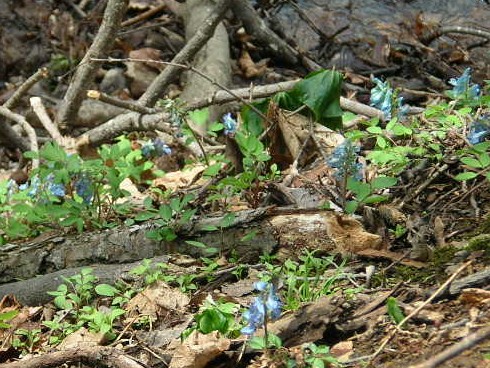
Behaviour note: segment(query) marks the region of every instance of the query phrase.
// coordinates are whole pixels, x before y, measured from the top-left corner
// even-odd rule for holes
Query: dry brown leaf
[[[83,348],[89,346],[94,346],[103,345],[106,341],[103,333],[96,333],[88,331],[84,326],[78,330],[67,336],[61,343],[58,347],[58,349],[63,350],[79,348]]]
[[[171,368],[200,368],[205,366],[209,362],[214,359],[222,353],[230,348],[230,340],[220,336],[218,332],[214,332],[205,335],[201,334],[194,330],[175,351],[169,366]]]
[[[138,294],[129,301],[126,309],[128,312],[128,322],[141,314],[150,317],[153,321],[159,318],[163,319],[167,316],[173,314],[181,314],[190,301],[190,298],[179,290],[168,286],[168,285],[161,281],[157,281]]]
[[[246,78],[253,78],[262,76],[266,72],[267,68],[267,63],[270,59],[264,59],[256,63],[252,59],[250,55],[247,50],[243,50],[240,57],[238,61],[238,65]]]
[[[484,304],[490,304],[490,291],[482,289],[476,288],[467,288],[462,291],[458,299],[461,303],[467,305],[476,306]]]
[[[168,189],[175,190],[181,188],[185,188],[194,183],[206,168],[206,166],[200,164],[188,169],[186,169],[179,171],[167,173],[163,177],[155,179],[153,185],[163,189]]]

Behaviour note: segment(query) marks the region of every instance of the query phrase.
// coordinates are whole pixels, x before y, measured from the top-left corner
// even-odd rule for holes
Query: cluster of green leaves
[[[85,325],[90,331],[101,333],[108,341],[112,341],[116,336],[113,329],[115,321],[121,316],[125,314],[123,307],[129,300],[134,293],[134,290],[123,288],[117,288],[111,285],[105,284],[100,284],[96,285],[97,277],[93,275],[92,269],[86,268],[81,270],[79,274],[74,275],[70,277],[62,277],[64,283],[58,286],[57,290],[49,292],[47,294],[54,296],[53,303],[59,309],[61,313],[57,313],[52,320],[43,322],[45,326],[51,329],[50,344],[56,344],[62,341],[64,337]],[[112,297],[111,307],[106,310],[98,309],[94,304],[96,296]]]
[[[284,309],[289,310],[297,310],[303,303],[314,301],[322,296],[331,294],[338,290],[338,283],[343,277],[343,264],[339,265],[335,264],[333,256],[324,257],[326,256],[319,257],[315,256],[315,251],[310,251],[306,250],[298,257],[300,261],[294,261],[288,258],[282,265],[277,266],[270,263],[265,263],[267,271],[262,275],[262,279],[266,281],[281,280],[284,285],[283,289],[280,293],[284,302]],[[327,270],[331,275],[326,276]]]
[[[139,266],[135,267],[131,272],[132,274],[145,277],[144,278],[146,286],[158,281],[162,281],[171,285],[177,285],[182,292],[191,292],[196,290],[198,286],[194,281],[198,276],[193,274],[175,275],[168,273],[168,265],[164,263],[160,262],[153,264],[152,260],[144,259]]]
[[[138,213],[134,218],[135,221],[142,221],[153,220],[155,225],[155,229],[148,231],[145,235],[150,239],[168,242],[175,240],[178,232],[184,225],[188,224],[194,215],[196,210],[189,207],[189,203],[194,199],[194,196],[190,194],[186,194],[182,198],[176,197],[171,198],[165,203],[160,204],[159,208],[155,208],[152,201],[152,198],[148,197],[145,199],[143,204],[145,208],[145,210]]]
[[[205,300],[199,311],[195,316],[195,325],[185,331],[182,335],[183,338],[187,337],[192,331],[196,330],[201,333],[206,334],[217,331],[225,336],[232,338],[237,338],[240,334],[241,325],[236,320],[236,316],[240,308],[238,304],[220,300],[216,301],[209,295]]]
[[[117,215],[130,213],[131,207],[130,202],[116,203],[118,199],[129,196],[129,192],[121,188],[122,181],[128,178],[138,183],[142,182],[142,173],[153,168],[153,163],[144,159],[139,149],[133,149],[128,139],[120,137],[115,145],[102,145],[98,151],[100,157],[96,159],[84,160],[77,154],[68,154],[60,146],[53,142],[46,143],[37,153],[29,152],[25,156],[40,159],[40,166],[31,172],[29,182],[31,186],[24,189],[13,188],[13,182],[6,181],[0,182],[0,229],[0,244],[12,239],[35,236],[46,230],[61,227],[72,227],[81,232],[84,228],[98,228],[114,226]],[[42,183],[49,183],[61,187],[64,195],[55,197]],[[86,179],[84,191],[76,190],[77,182],[82,178]],[[34,182],[38,183],[40,189],[32,188]]]

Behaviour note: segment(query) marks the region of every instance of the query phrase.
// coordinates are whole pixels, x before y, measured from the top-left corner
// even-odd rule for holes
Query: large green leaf
[[[342,125],[342,111],[340,105],[340,99],[342,78],[342,74],[336,71],[330,70],[320,70],[310,74],[296,84],[292,91],[287,94],[289,96],[283,96],[282,100],[288,102],[287,108],[292,109],[297,108],[302,105],[306,105],[313,114],[316,121],[321,124],[333,129],[339,129]]]

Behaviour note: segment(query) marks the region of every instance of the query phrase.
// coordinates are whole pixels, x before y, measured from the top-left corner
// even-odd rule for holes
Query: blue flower
[[[142,145],[141,149],[143,156],[147,158],[154,157],[160,157],[166,155],[170,155],[172,151],[171,150],[169,146],[164,143],[161,139],[157,138],[146,142]]]
[[[370,105],[377,108],[383,112],[385,119],[391,119],[392,107],[393,90],[392,89],[387,81],[384,82],[377,78],[372,78],[372,81],[377,85],[371,89]]]
[[[356,180],[361,181],[363,176],[362,173],[363,166],[361,163],[357,162],[358,158],[359,147],[353,145],[349,139],[345,139],[341,144],[336,147],[327,161],[327,165],[335,169],[334,177],[341,182],[349,177],[352,177]]]
[[[261,292],[259,296],[255,297],[248,310],[243,313],[243,317],[247,322],[247,326],[241,329],[241,333],[247,335],[253,335],[255,331],[263,326],[267,323],[268,318],[274,320],[280,317],[282,304],[276,292],[275,285],[261,281],[255,284],[255,289]]]
[[[45,179],[43,183],[38,175],[33,176],[29,181],[19,186],[19,190],[27,190],[27,195],[32,198],[34,198],[47,192],[50,194],[60,198],[65,196],[65,188],[63,184],[57,183],[54,182],[54,174],[49,174]]]
[[[232,136],[236,133],[237,127],[237,122],[231,115],[231,113],[227,113],[222,117],[222,121],[225,129],[224,130],[224,134],[228,136]]]
[[[46,183],[47,189],[49,193],[55,196],[60,198],[65,196],[65,188],[63,184],[58,183],[54,183],[54,178],[55,180],[54,174],[49,174],[46,178]]]
[[[490,115],[483,115],[481,118],[471,123],[467,137],[468,142],[473,145],[483,142],[487,136],[490,136]]]
[[[462,98],[469,99],[473,99],[479,97],[481,90],[479,84],[471,84],[471,68],[466,68],[463,73],[459,78],[451,78],[448,83],[453,86],[452,90],[447,92],[449,96],[454,99]]]
[[[86,173],[83,173],[79,176],[78,180],[75,181],[74,186],[75,192],[76,192],[78,196],[80,196],[85,204],[90,204],[93,198],[94,192],[92,185],[92,183],[89,177]]]
[[[170,155],[172,151],[171,150],[169,146],[164,143],[161,139],[157,138],[153,140],[153,144],[155,148],[155,152],[157,156]]]

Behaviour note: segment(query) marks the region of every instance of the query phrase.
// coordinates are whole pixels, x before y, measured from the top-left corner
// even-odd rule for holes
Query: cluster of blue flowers
[[[55,196],[60,199],[66,197],[66,186],[61,183],[56,183],[54,174],[48,174],[43,181],[38,175],[35,175],[28,181],[18,186],[13,180],[9,181],[8,190],[8,196],[10,197],[19,191],[26,191],[30,198],[44,202],[48,201],[47,195]],[[82,173],[74,180],[73,185],[75,191],[82,199],[85,204],[90,204],[94,196],[94,191],[90,177],[86,173]]]
[[[394,92],[390,85],[387,81],[384,82],[377,78],[372,78],[372,80],[376,86],[371,89],[370,105],[377,108],[383,112],[385,119],[389,120],[392,116],[393,106],[393,98]],[[397,117],[402,120],[408,113],[410,107],[406,104],[403,104],[403,98],[398,96],[397,101]]]
[[[63,184],[57,183],[54,182],[54,174],[49,174],[43,182],[41,180],[38,175],[32,176],[31,180],[19,186],[19,190],[27,190],[27,195],[32,198],[38,197],[41,193],[48,193],[57,197],[61,198],[65,196],[65,188]]]
[[[231,113],[227,113],[222,117],[222,121],[224,126],[224,134],[231,137],[236,133],[237,127],[237,121],[232,117]]]
[[[273,284],[260,281],[255,284],[255,289],[261,293],[256,297],[255,297],[248,310],[243,313],[243,317],[247,322],[247,326],[241,329],[241,333],[248,335],[253,335],[256,330],[266,325],[268,320],[274,320],[279,318],[281,313],[282,304],[277,294],[276,289]]]
[[[345,139],[341,144],[336,147],[327,161],[327,165],[335,169],[334,177],[341,182],[345,180],[349,177],[352,177],[359,182],[363,177],[363,165],[358,160],[359,147],[352,144],[352,143],[349,139]]]
[[[467,139],[470,144],[474,145],[483,142],[490,134],[490,114],[486,114],[481,116],[478,120],[475,121],[470,124],[469,131],[467,135]]]
[[[172,151],[170,147],[163,142],[160,138],[156,138],[148,141],[143,144],[141,148],[142,153],[144,157],[148,158],[153,157],[160,157],[166,155],[170,155]]]
[[[479,84],[471,84],[471,68],[466,68],[463,73],[459,78],[451,78],[448,83],[453,86],[452,90],[447,92],[451,98],[456,99],[462,98],[465,99],[470,99],[479,98],[481,90]]]

